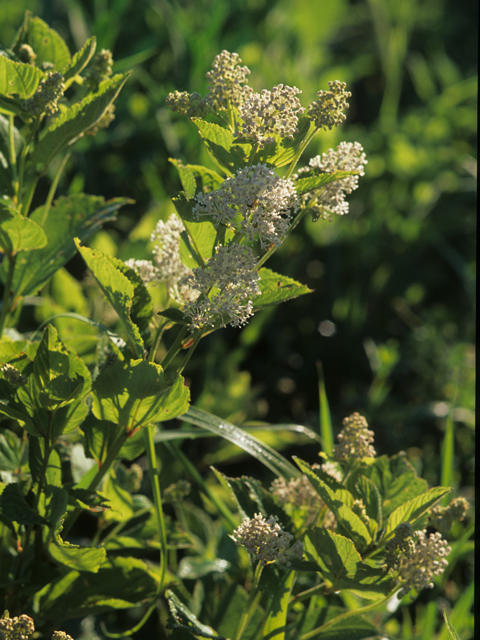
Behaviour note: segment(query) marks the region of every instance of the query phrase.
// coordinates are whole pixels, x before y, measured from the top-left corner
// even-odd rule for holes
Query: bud
[[[371,458],[376,456],[376,452],[372,444],[374,440],[374,433],[368,429],[368,424],[365,418],[356,412],[343,420],[343,429],[337,437],[339,444],[333,447],[333,458],[340,462],[348,462],[351,460],[360,460],[364,458]]]
[[[254,562],[259,561],[265,565],[276,561],[289,567],[292,560],[300,560],[303,554],[303,546],[301,542],[296,542],[292,545],[293,536],[282,529],[278,522],[278,518],[273,516],[267,520],[260,514],[255,514],[253,519],[245,518],[242,523],[234,532],[232,538],[236,544],[244,546],[252,557]]]
[[[317,128],[331,129],[340,124],[346,119],[346,115],[342,112],[350,106],[346,101],[352,94],[346,90],[346,83],[335,80],[328,83],[330,87],[330,91],[323,91],[321,90],[317,92],[318,100],[314,101],[309,107],[308,116],[315,124]]]
[[[0,370],[4,377],[7,382],[16,387],[24,386],[27,382],[28,378],[20,373],[15,367],[8,363],[7,363],[0,366]]]
[[[58,101],[65,91],[64,77],[59,72],[48,72],[41,81],[32,97],[23,101],[22,105],[22,109],[35,117],[45,114],[52,115],[58,111]]]

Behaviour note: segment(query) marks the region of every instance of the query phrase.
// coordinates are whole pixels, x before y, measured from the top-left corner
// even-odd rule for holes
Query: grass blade
[[[330,410],[325,388],[323,370],[322,366],[320,361],[317,361],[317,369],[319,392],[320,422],[320,434],[322,442],[323,450],[328,456],[331,456],[333,448],[334,441]]]

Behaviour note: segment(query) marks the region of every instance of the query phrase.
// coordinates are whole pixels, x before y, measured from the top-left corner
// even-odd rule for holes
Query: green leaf
[[[254,311],[256,311],[312,292],[309,288],[286,276],[278,274],[266,268],[259,269],[260,278],[259,285],[261,293],[253,301],[253,305]]]
[[[188,164],[184,166],[192,173],[194,177],[200,180],[201,186],[200,190],[204,191],[205,190],[212,191],[218,188],[225,179],[215,171],[207,168],[201,165],[196,165]],[[176,166],[179,161],[172,159],[169,160]]]
[[[162,368],[158,365],[141,360],[135,360],[130,362],[117,362],[103,370],[94,382],[92,393],[93,399],[92,411],[99,420],[107,420],[120,425],[130,432],[152,423],[165,421],[174,418],[188,410],[189,396],[189,390],[185,387],[182,376],[178,376],[173,380],[166,380]]]
[[[106,254],[81,246],[77,239],[76,244],[78,249],[108,300],[120,317],[130,339],[132,348],[137,356],[143,356],[145,348],[138,326],[132,320],[132,314],[134,291],[134,285],[127,276],[122,273],[123,269],[119,268],[119,261]]]
[[[16,296],[34,295],[51,277],[54,273],[68,262],[76,253],[74,238],[78,237],[81,241],[85,241],[104,223],[115,219],[118,209],[131,201],[125,198],[106,201],[101,197],[78,194],[67,197],[59,198],[52,207],[48,210],[43,206],[35,210],[29,218],[42,227],[47,238],[47,243],[45,247],[36,250],[18,254],[16,264],[12,286]],[[3,264],[0,268],[0,277],[5,283],[6,273]]]
[[[256,458],[279,477],[294,478],[300,475],[296,468],[276,451],[242,429],[205,411],[191,406],[186,413],[182,416],[182,420],[215,433],[221,437],[235,444],[251,455]]]
[[[144,562],[133,558],[113,557],[107,557],[96,573],[73,570],[55,582],[47,584],[37,596],[41,610],[49,615],[61,613],[62,619],[67,619],[75,617],[83,617],[88,614],[99,613],[116,609],[126,609],[145,602],[156,594],[158,579],[154,572],[150,570]]]
[[[218,613],[214,623],[217,630],[227,638],[234,638],[238,630],[243,612],[245,611],[248,605],[249,598],[247,593],[244,588],[237,584],[232,584],[224,590],[222,599],[218,608]],[[242,640],[258,640],[260,630],[264,613],[261,607],[257,605],[251,619],[241,637]]]
[[[21,525],[39,525],[48,524],[48,522],[28,505],[21,491],[18,483],[10,483],[5,486],[0,496],[0,516],[10,522],[16,522]]]
[[[180,180],[188,200],[190,200],[195,196],[196,190],[196,182],[195,177],[192,171],[188,165],[183,165],[180,161],[170,158],[169,160],[176,168],[179,174]]]
[[[386,527],[383,540],[385,541],[392,536],[396,527],[403,522],[407,522],[413,525],[423,516],[427,513],[430,508],[444,496],[451,492],[452,488],[448,487],[433,487],[433,488],[401,505],[389,516]]]
[[[298,194],[301,195],[318,189],[332,182],[357,174],[359,172],[351,171],[338,171],[330,173],[324,173],[312,175],[305,178],[300,178],[295,181],[295,188]]]
[[[267,612],[267,618],[263,630],[263,638],[266,640],[284,640],[286,636],[288,607],[292,590],[296,577],[294,571],[288,571],[285,576],[278,586],[273,597],[270,602],[269,608]]]
[[[227,128],[198,119],[192,119],[197,127],[201,137],[209,154],[218,166],[229,175],[246,165],[252,148],[251,144],[236,144],[233,133]]]
[[[134,270],[130,268],[122,261],[112,257],[112,261],[116,268],[124,274],[130,281],[133,285],[133,298],[131,312],[131,317],[132,321],[138,328],[142,339],[148,348],[151,340],[150,324],[153,314],[153,305],[151,297],[142,279]]]
[[[293,139],[283,138],[274,134],[275,142],[267,145],[255,154],[254,163],[261,162],[277,167],[281,167],[287,165],[293,160],[305,138],[316,128],[313,122],[308,117],[300,117],[298,123],[298,132],[294,135]]]
[[[341,619],[336,623],[329,621],[327,628],[318,627],[318,635],[312,636],[312,638],[324,640],[362,640],[366,638],[379,637],[379,629],[374,625],[363,615],[349,615],[348,617]]]
[[[87,40],[84,46],[77,52],[74,55],[70,61],[61,72],[64,77],[64,82],[67,87],[74,82],[77,75],[81,73],[95,53],[96,45],[96,38],[93,36]]]
[[[0,247],[7,256],[13,256],[20,251],[30,251],[44,247],[47,243],[47,238],[43,229],[32,219],[23,217],[22,215],[12,208],[7,208],[4,204],[0,203]]]
[[[113,520],[119,522],[124,522],[130,519],[134,514],[132,497],[128,491],[122,487],[118,481],[114,470],[111,468],[103,484],[101,493],[108,499],[110,510],[103,515],[106,520]]]
[[[14,472],[22,466],[22,453],[24,449],[21,441],[16,434],[9,430],[3,428],[3,433],[0,434],[0,469],[5,472]]]
[[[184,316],[183,312],[178,309],[169,308],[157,313],[159,315],[168,319],[178,324],[181,324],[185,326],[190,326],[190,321]]]
[[[92,547],[81,547],[77,545],[71,544],[62,540],[58,532],[55,536],[55,541],[48,544],[48,552],[55,561],[72,569],[82,572],[97,573],[106,558],[106,551],[104,548]]]
[[[178,567],[177,574],[180,579],[187,579],[196,580],[211,573],[223,573],[230,567],[230,563],[226,560],[217,558],[218,559],[208,559],[198,556],[183,556]]]
[[[188,201],[183,193],[180,193],[171,199],[186,228],[186,232],[181,234],[180,241],[180,255],[183,263],[190,268],[195,268],[202,265],[213,255],[215,243],[217,238],[217,231],[211,221],[207,220],[197,220],[192,213],[192,203]]]
[[[218,640],[228,640],[220,636],[210,627],[200,623],[196,617],[179,599],[172,591],[168,590],[166,594],[171,615],[167,621],[166,629],[181,629],[186,630],[198,637],[207,638],[215,638]]]
[[[460,640],[460,638],[457,633],[455,629],[450,621],[445,605],[442,605],[442,610],[445,623],[447,629],[452,639],[453,640]]]
[[[57,32],[49,27],[44,21],[37,17],[33,17],[27,10],[24,22],[18,34],[13,50],[17,54],[21,44],[27,44],[31,46],[37,56],[35,61],[36,65],[40,66],[45,62],[49,62],[53,64],[56,71],[61,71],[69,63],[71,56],[68,48],[65,42]]]
[[[382,497],[382,509],[384,520],[396,508],[410,499],[424,492],[428,489],[428,485],[426,481],[418,477],[415,470],[408,460],[405,454],[400,453],[391,457],[381,456],[375,459],[371,464],[362,466],[361,470],[361,474],[372,480],[378,489]]]
[[[44,75],[41,70],[32,65],[12,61],[1,55],[0,56],[0,93],[4,96],[15,95],[23,99],[30,97],[35,91]]]
[[[51,161],[62,149],[76,140],[88,129],[97,123],[110,105],[114,101],[130,74],[119,74],[101,83],[98,93],[87,95],[84,99],[68,108],[57,118],[53,122],[43,134],[30,157],[32,162],[48,165]]]

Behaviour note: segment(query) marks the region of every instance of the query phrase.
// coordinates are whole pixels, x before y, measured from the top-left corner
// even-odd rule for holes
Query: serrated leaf
[[[384,541],[391,537],[396,527],[403,522],[408,522],[413,525],[423,516],[424,516],[431,507],[443,497],[453,490],[449,487],[433,487],[428,491],[410,500],[393,511],[388,519],[384,535]]]
[[[366,638],[370,638],[379,636],[379,629],[363,615],[352,615],[344,619],[340,619],[337,623],[329,623],[326,628],[318,627],[318,634],[311,638],[317,638],[323,640],[362,640]]]
[[[0,516],[10,522],[16,522],[22,525],[40,525],[49,523],[33,509],[28,505],[21,491],[18,483],[10,483],[5,486],[0,496]]]
[[[212,191],[218,188],[225,179],[215,171],[201,165],[197,165],[187,164],[186,166],[195,177],[201,181],[200,190],[205,191]],[[177,160],[170,159],[170,160],[176,167]]]
[[[215,638],[218,640],[228,640],[220,636],[210,627],[199,622],[195,615],[179,599],[172,591],[167,591],[166,595],[168,602],[171,615],[166,624],[166,629],[181,629],[186,630],[198,637],[205,638]]]
[[[55,542],[50,542],[47,547],[49,555],[57,562],[63,565],[80,572],[97,573],[106,558],[106,551],[104,548],[92,547],[82,547],[63,541],[59,533],[55,534]]]
[[[95,53],[96,45],[96,38],[93,36],[87,40],[84,46],[77,52],[76,52],[72,58],[62,71],[62,75],[64,76],[64,82],[67,88],[74,81],[77,75],[81,73]]]
[[[314,528],[306,531],[303,542],[304,548],[304,554],[307,559],[318,564],[321,568],[322,577],[333,590],[350,587],[357,584],[356,578],[357,566],[361,561],[361,557],[352,541],[345,537],[331,532],[323,528]]]
[[[87,95],[84,99],[68,108],[57,118],[43,134],[30,157],[32,162],[47,165],[62,149],[76,140],[88,129],[97,123],[110,105],[114,101],[130,74],[119,74],[101,83],[98,92]]]
[[[313,292],[308,287],[286,276],[278,274],[266,268],[259,269],[260,278],[259,285],[261,291],[260,295],[253,299],[253,308],[255,312],[264,308]]]
[[[217,237],[217,231],[211,221],[207,220],[199,220],[194,217],[192,213],[193,202],[187,200],[184,193],[180,193],[171,199],[187,230],[180,235],[180,255],[183,263],[190,268],[195,268],[204,264],[213,254],[215,244]]]
[[[175,159],[169,158],[169,160],[176,168],[179,174],[180,180],[188,200],[190,200],[195,196],[196,190],[196,182],[194,174],[191,169],[189,165],[185,165],[180,161]]]
[[[385,455],[377,458],[370,464],[362,467],[361,473],[373,481],[382,496],[382,508],[384,520],[393,510],[410,499],[424,492],[428,489],[428,485],[426,481],[418,477],[415,470],[404,454],[398,454],[389,458]]]
[[[130,519],[134,514],[132,497],[128,491],[119,484],[115,473],[111,468],[102,487],[102,494],[107,498],[110,510],[104,514],[104,519],[120,522],[124,522]]]
[[[12,289],[17,297],[35,294],[50,278],[54,273],[68,262],[75,254],[76,250],[74,238],[78,237],[81,241],[85,241],[104,223],[115,219],[118,209],[131,201],[125,198],[106,201],[100,197],[83,194],[77,194],[72,196],[59,198],[47,212],[44,206],[35,210],[29,218],[35,222],[43,228],[47,238],[47,244],[43,248],[28,252],[18,254],[12,285]],[[0,277],[5,283],[6,273],[3,264],[0,268]]]
[[[289,571],[280,582],[270,602],[264,627],[262,637],[266,640],[284,640],[286,636],[287,626],[287,619],[288,607],[292,590],[296,577],[294,571]]]
[[[198,119],[193,119],[208,152],[216,164],[229,175],[246,165],[252,148],[251,144],[240,144],[236,143],[233,133],[227,128]]]
[[[17,96],[23,99],[30,97],[35,91],[44,75],[41,70],[32,65],[12,61],[0,54],[0,93],[4,96]]]
[[[315,128],[314,124],[308,117],[300,117],[298,123],[298,132],[294,135],[293,139],[286,138],[282,138],[278,135],[274,135],[275,142],[267,145],[255,154],[254,163],[261,162],[277,167],[285,166],[293,160],[305,138],[312,133]]]
[[[7,208],[4,204],[0,203],[0,247],[7,256],[13,256],[19,251],[30,251],[44,247],[47,243],[47,238],[43,229],[32,219],[23,217],[22,215],[12,208]]]
[[[182,420],[208,430],[238,446],[261,462],[278,476],[287,478],[300,476],[299,471],[279,453],[253,436],[242,429],[205,411],[191,406],[186,413],[182,416]]]
[[[133,432],[143,426],[172,419],[183,413],[188,409],[189,393],[181,376],[177,376],[174,380],[166,380],[162,368],[158,365],[141,360],[134,360],[130,362],[117,362],[103,370],[94,382],[92,393],[93,399],[92,411],[99,420],[106,420],[120,425],[129,432]]]
[[[75,617],[83,617],[88,614],[127,608],[143,603],[154,596],[157,589],[158,579],[153,571],[149,570],[144,562],[133,558],[107,557],[96,573],[81,572],[73,570],[58,580],[50,583],[38,594],[39,604],[43,612],[61,611],[62,619],[67,619]]]
[[[14,52],[18,55],[20,44],[27,44],[31,46],[37,56],[35,62],[39,66],[46,62],[51,62],[54,66],[56,71],[60,71],[67,65],[71,58],[69,50],[65,42],[58,33],[47,25],[44,21],[37,17],[33,17],[30,11],[26,11],[25,20],[17,35],[16,41],[13,47]]]
[[[134,291],[134,285],[127,276],[122,273],[123,269],[119,268],[119,261],[106,254],[81,246],[77,239],[76,244],[79,251],[97,282],[110,303],[118,314],[127,332],[136,355],[141,357],[146,349],[138,327],[132,320],[132,314]]]
[[[330,173],[323,173],[314,175],[304,178],[300,178],[295,181],[295,188],[299,196],[309,192],[316,190],[332,182],[357,174],[359,172],[351,171],[337,171]]]

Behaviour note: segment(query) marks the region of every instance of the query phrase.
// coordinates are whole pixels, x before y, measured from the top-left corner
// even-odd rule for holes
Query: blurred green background
[[[168,197],[181,187],[169,156],[193,163],[208,162],[193,124],[166,109],[165,98],[172,89],[206,92],[205,74],[221,49],[238,52],[251,71],[250,83],[257,91],[281,83],[300,87],[304,107],[333,79],[345,81],[353,94],[346,124],[341,129],[319,135],[303,161],[345,140],[361,142],[369,160],[360,188],[349,197],[350,215],[330,221],[306,222],[267,265],[310,286],[316,292],[255,317],[243,331],[227,328],[203,340],[189,368],[193,397],[199,406],[233,421],[295,422],[319,428],[317,361],[321,361],[333,420],[339,429],[342,418],[356,410],[364,414],[375,432],[378,452],[391,454],[402,448],[431,484],[440,482],[440,447],[448,413],[455,422],[457,483],[467,495],[473,478],[475,221],[477,57],[475,4],[465,0],[195,0],[1,0],[0,40],[9,45],[27,8],[58,30],[74,51],[93,33],[98,37],[98,49],[110,48],[116,61],[114,71],[134,70],[119,98],[113,125],[93,138],[78,143],[61,181],[59,193],[82,191],[108,197],[129,196],[137,203],[124,209],[116,222],[96,236],[94,245],[121,258],[149,258],[146,243],[156,221],[174,211]],[[228,453],[211,439],[203,445],[193,442],[189,454],[201,464],[220,462]],[[82,264],[79,258],[68,265],[69,272],[82,279]],[[76,311],[74,297],[64,305]]]

